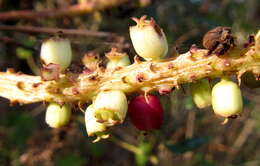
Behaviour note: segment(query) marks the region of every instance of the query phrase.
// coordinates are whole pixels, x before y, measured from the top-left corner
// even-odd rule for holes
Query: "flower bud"
[[[65,125],[69,122],[71,115],[71,109],[69,105],[67,104],[60,106],[59,104],[55,103],[50,103],[47,108],[45,118],[46,123],[51,127],[56,128],[57,128],[61,127]]]
[[[190,84],[191,93],[192,95],[193,101],[199,109],[200,108],[204,108],[211,105],[211,90],[209,82],[206,80],[198,80],[200,81]]]
[[[105,139],[109,137],[109,134],[106,132],[107,128],[103,123],[99,123],[95,117],[95,113],[93,105],[89,105],[85,112],[85,122],[86,128],[88,135],[88,136],[92,136],[96,135],[97,137],[97,139],[93,141],[95,142],[99,141],[101,139]]]
[[[168,44],[164,33],[162,29],[156,24],[155,20],[151,18],[151,20],[146,20],[146,16],[142,16],[140,19],[134,18],[133,19],[137,24],[136,26],[132,26],[129,28],[131,41],[132,41],[134,48],[138,55],[149,61],[154,61],[162,59],[167,54],[168,50]]]
[[[130,65],[130,61],[128,55],[126,53],[122,53],[118,52],[116,48],[112,48],[110,52],[106,54],[106,56],[109,60],[109,62],[107,64],[107,69],[114,69],[118,67],[122,67]]]
[[[51,63],[60,65],[62,70],[64,70],[70,65],[72,58],[72,53],[70,41],[68,39],[64,39],[59,37],[54,37],[47,40],[42,43],[40,56],[44,63],[47,65]]]
[[[160,101],[156,96],[150,95],[145,96],[141,95],[132,99],[129,104],[129,110],[128,108],[129,116],[131,121],[137,129],[141,130],[150,131],[148,130],[160,129],[161,126],[163,122],[163,109],[161,105]]]
[[[214,112],[218,115],[227,118],[232,118],[238,116],[242,112],[243,106],[242,97],[240,89],[237,84],[228,79],[229,78],[223,77],[220,82],[215,85],[212,90],[212,104]]]
[[[94,71],[97,69],[100,62],[100,58],[99,54],[93,51],[91,51],[87,52],[84,56],[83,55],[82,62],[86,68],[93,72]]]
[[[108,91],[104,91],[99,93],[93,103],[93,104],[95,111],[95,116],[99,122],[103,123],[108,126],[112,126],[118,123],[122,123],[124,121],[128,107],[126,95],[121,91],[119,90],[112,90]]]
[[[256,56],[259,57],[260,57],[260,29],[255,36],[255,46]]]

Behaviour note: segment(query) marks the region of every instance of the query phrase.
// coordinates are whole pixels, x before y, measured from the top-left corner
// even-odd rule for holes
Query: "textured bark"
[[[236,75],[240,81],[240,77],[244,72],[249,71],[253,72],[256,76],[260,75],[260,58],[257,57],[255,51],[255,45],[247,48],[236,48],[227,52],[224,56],[208,55],[208,50],[202,49],[192,49],[188,52],[180,55],[176,58],[169,59],[159,62],[139,61],[137,57],[132,65],[114,70],[107,70],[100,68],[90,74],[82,73],[72,77],[68,75],[60,75],[60,79],[57,81],[42,81],[40,76],[32,76],[8,71],[0,73],[0,96],[8,99],[12,102],[17,102],[26,104],[31,103],[45,101],[49,102],[54,101],[60,103],[66,102],[73,103],[79,102],[83,103],[91,101],[94,96],[103,90],[118,89],[123,91],[128,94],[141,91],[145,93],[153,91],[161,91],[165,92],[174,87],[178,88],[181,84],[195,81],[204,78],[213,78],[220,77],[224,75]]]

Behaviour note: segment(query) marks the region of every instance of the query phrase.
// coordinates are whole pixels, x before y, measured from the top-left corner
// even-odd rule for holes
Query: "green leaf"
[[[166,144],[166,147],[171,151],[177,153],[185,153],[185,152],[194,150],[200,147],[205,144],[207,144],[210,140],[210,138],[208,137],[197,137],[195,138],[187,139],[181,142],[174,144]]]

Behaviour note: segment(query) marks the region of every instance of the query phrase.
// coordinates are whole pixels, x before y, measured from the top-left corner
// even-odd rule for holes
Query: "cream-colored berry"
[[[95,117],[101,122],[108,126],[112,126],[118,123],[122,123],[124,121],[128,107],[127,99],[125,94],[121,91],[119,90],[112,90],[108,91],[104,91],[99,93],[93,103],[93,104],[95,111]]]
[[[135,50],[139,56],[143,57],[145,60],[152,61],[156,61],[161,59],[164,58],[168,51],[168,44],[165,35],[163,31],[156,23],[153,19],[149,20],[146,20],[146,16],[142,16],[140,19],[134,18],[132,19],[138,24],[129,28],[130,33],[130,37]]]
[[[222,78],[220,82],[215,85],[212,90],[212,104],[214,112],[218,115],[223,117],[227,118],[235,116],[240,115],[243,109],[243,103],[242,98],[241,91],[237,84],[225,77],[223,78]]]
[[[66,104],[62,106],[56,103],[50,103],[47,108],[45,118],[46,123],[51,127],[56,128],[57,128],[61,127],[65,125],[69,122],[71,115],[71,109],[69,105],[67,104]]]
[[[47,40],[42,43],[40,56],[43,61],[46,65],[51,63],[60,65],[61,69],[64,70],[70,65],[72,58],[72,51],[70,42],[68,39],[64,39],[59,37],[54,37]]]
[[[95,111],[93,105],[89,105],[85,112],[85,123],[88,136],[97,136],[97,139],[93,142],[96,142],[100,140],[101,139],[105,139],[109,137],[109,134],[106,132],[107,128],[103,123],[99,123],[95,117]]]

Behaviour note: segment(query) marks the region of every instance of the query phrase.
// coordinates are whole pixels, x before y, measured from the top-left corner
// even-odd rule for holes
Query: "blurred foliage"
[[[187,139],[181,142],[179,142],[176,144],[166,144],[166,147],[173,152],[178,153],[183,153],[194,150],[205,144],[207,144],[209,142],[209,138],[207,137],[199,137],[195,138]]]
[[[152,145],[150,143],[142,142],[138,147],[138,148],[140,151],[140,153],[136,153],[135,156],[135,158],[137,166],[145,166],[149,159],[152,148]]]
[[[127,143],[135,146],[142,153],[134,153],[125,147],[121,147],[108,139],[95,144],[91,143],[93,139],[87,137],[84,124],[84,118],[80,111],[74,112],[72,121],[69,126],[61,129],[50,129],[44,122],[45,109],[41,104],[9,107],[7,100],[1,99],[0,106],[0,165],[9,165],[13,166],[24,165],[38,165],[79,166],[84,165],[115,166],[120,165],[129,166],[136,165],[140,166],[151,165],[169,166],[173,165],[186,166],[260,166],[259,152],[260,148],[260,119],[259,110],[260,93],[259,88],[250,89],[241,84],[245,105],[243,116],[236,120],[232,120],[225,126],[219,124],[224,120],[214,115],[210,107],[199,111],[192,102],[189,90],[186,85],[175,91],[170,95],[161,97],[165,113],[164,124],[161,130],[155,134],[148,133],[147,137],[152,137],[151,141],[142,142],[143,134],[135,129],[128,120],[123,124],[112,129],[112,133]],[[23,25],[39,27],[66,28],[85,30],[112,32],[123,37],[119,38],[104,38],[67,35],[73,43],[74,59],[77,63],[86,51],[94,50],[102,55],[115,45],[127,52],[133,57],[135,53],[131,45],[127,28],[135,23],[129,18],[145,15],[153,17],[164,30],[169,43],[169,55],[174,55],[176,47],[179,52],[186,52],[192,44],[197,44],[200,48],[203,34],[210,29],[217,26],[231,26],[238,45],[242,45],[246,40],[248,35],[256,32],[260,27],[260,0],[134,0],[117,7],[78,16],[55,18],[36,18],[32,20],[9,20],[0,22],[0,25],[8,25],[19,26]],[[28,74],[33,74],[26,59],[31,56],[39,65],[39,51],[41,42],[51,36],[43,33],[24,33],[16,31],[0,31],[0,70],[4,71],[11,67]],[[37,10],[62,8],[77,3],[76,0],[0,0],[0,11],[23,10]],[[213,80],[212,85],[217,81]],[[152,154],[156,159],[151,158]]]

